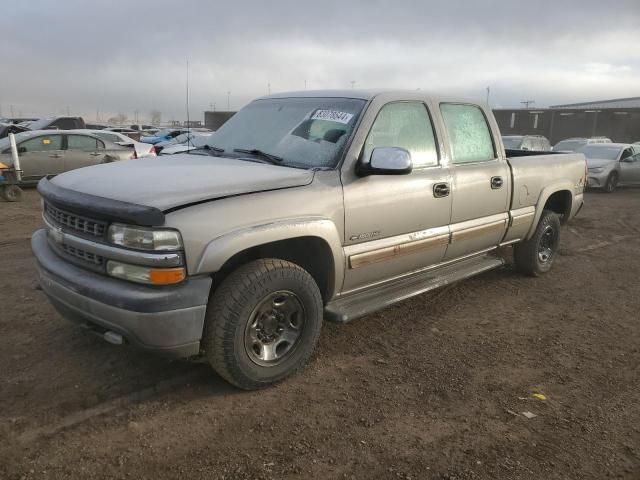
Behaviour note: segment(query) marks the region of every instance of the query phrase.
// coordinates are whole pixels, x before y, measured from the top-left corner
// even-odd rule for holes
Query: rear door
[[[25,140],[17,145],[18,148],[23,181],[29,181],[36,180],[42,177],[56,175],[64,171],[64,159],[65,153],[62,147],[63,142],[62,135],[57,134],[39,136]]]
[[[79,134],[68,134],[66,137],[66,152],[64,166],[64,171],[67,171],[92,165],[102,163],[105,157],[105,144],[100,140],[92,136]]]
[[[510,168],[499,152],[488,121],[482,109],[477,105],[457,103],[441,103],[440,108],[449,142],[449,152],[453,181],[452,192],[451,243],[446,252],[445,259],[452,259],[486,250],[498,245],[506,232],[511,185],[510,178]]]

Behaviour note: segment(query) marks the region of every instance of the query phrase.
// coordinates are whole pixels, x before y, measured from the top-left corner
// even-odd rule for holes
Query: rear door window
[[[368,135],[363,151],[363,160],[368,161],[374,148],[379,147],[398,147],[406,149],[410,152],[414,167],[434,166],[438,164],[438,155],[433,127],[426,106],[420,102],[398,102],[385,105],[380,111]]]
[[[452,163],[457,164],[473,163],[494,160],[496,156],[489,126],[481,109],[477,105],[461,104],[453,104],[443,103],[440,107],[449,138],[451,147]]]
[[[104,148],[104,144],[99,140],[93,137],[82,135],[68,135],[67,150],[94,151],[99,148]]]

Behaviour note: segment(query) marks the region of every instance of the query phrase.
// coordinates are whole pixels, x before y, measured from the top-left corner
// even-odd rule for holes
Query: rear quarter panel
[[[569,154],[552,154],[530,155],[518,157],[509,157],[508,161],[511,167],[513,188],[511,212],[535,212],[527,217],[532,221],[521,222],[518,226],[519,230],[528,232],[524,238],[530,238],[541,215],[544,207],[550,196],[559,191],[568,191],[571,195],[571,204],[565,213],[563,221],[567,222],[575,215],[582,204],[584,187],[586,162],[583,154],[573,153]],[[506,240],[516,237],[516,232],[512,230]]]

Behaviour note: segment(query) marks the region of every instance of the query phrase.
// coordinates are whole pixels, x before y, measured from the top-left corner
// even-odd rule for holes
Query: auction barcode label
[[[330,110],[317,110],[310,119],[315,120],[324,120],[336,122],[344,124],[348,124],[354,115],[350,113],[338,111]]]

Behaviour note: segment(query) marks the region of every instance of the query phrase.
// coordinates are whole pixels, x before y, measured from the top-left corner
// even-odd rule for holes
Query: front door
[[[27,182],[37,180],[45,176],[52,176],[63,172],[64,158],[64,151],[62,147],[62,135],[58,134],[43,135],[28,139],[17,145],[22,173],[22,180]]]
[[[452,192],[451,241],[444,259],[449,260],[485,250],[498,245],[504,236],[507,226],[510,195],[510,169],[506,161],[499,158],[488,122],[482,110],[477,105],[465,104],[443,103],[440,107],[449,141],[453,181]]]
[[[620,183],[627,184],[640,184],[640,153],[637,153],[625,159],[620,161],[621,172],[620,179]]]
[[[345,215],[345,254],[347,261],[343,291],[349,291],[389,279],[441,262],[448,244],[451,203],[449,169],[441,166],[433,125],[426,105],[420,101],[389,102],[380,109],[365,142],[359,161],[368,162],[375,147],[400,147],[408,150],[412,157],[413,171],[406,175],[373,175],[359,177],[350,172],[343,172]]]

